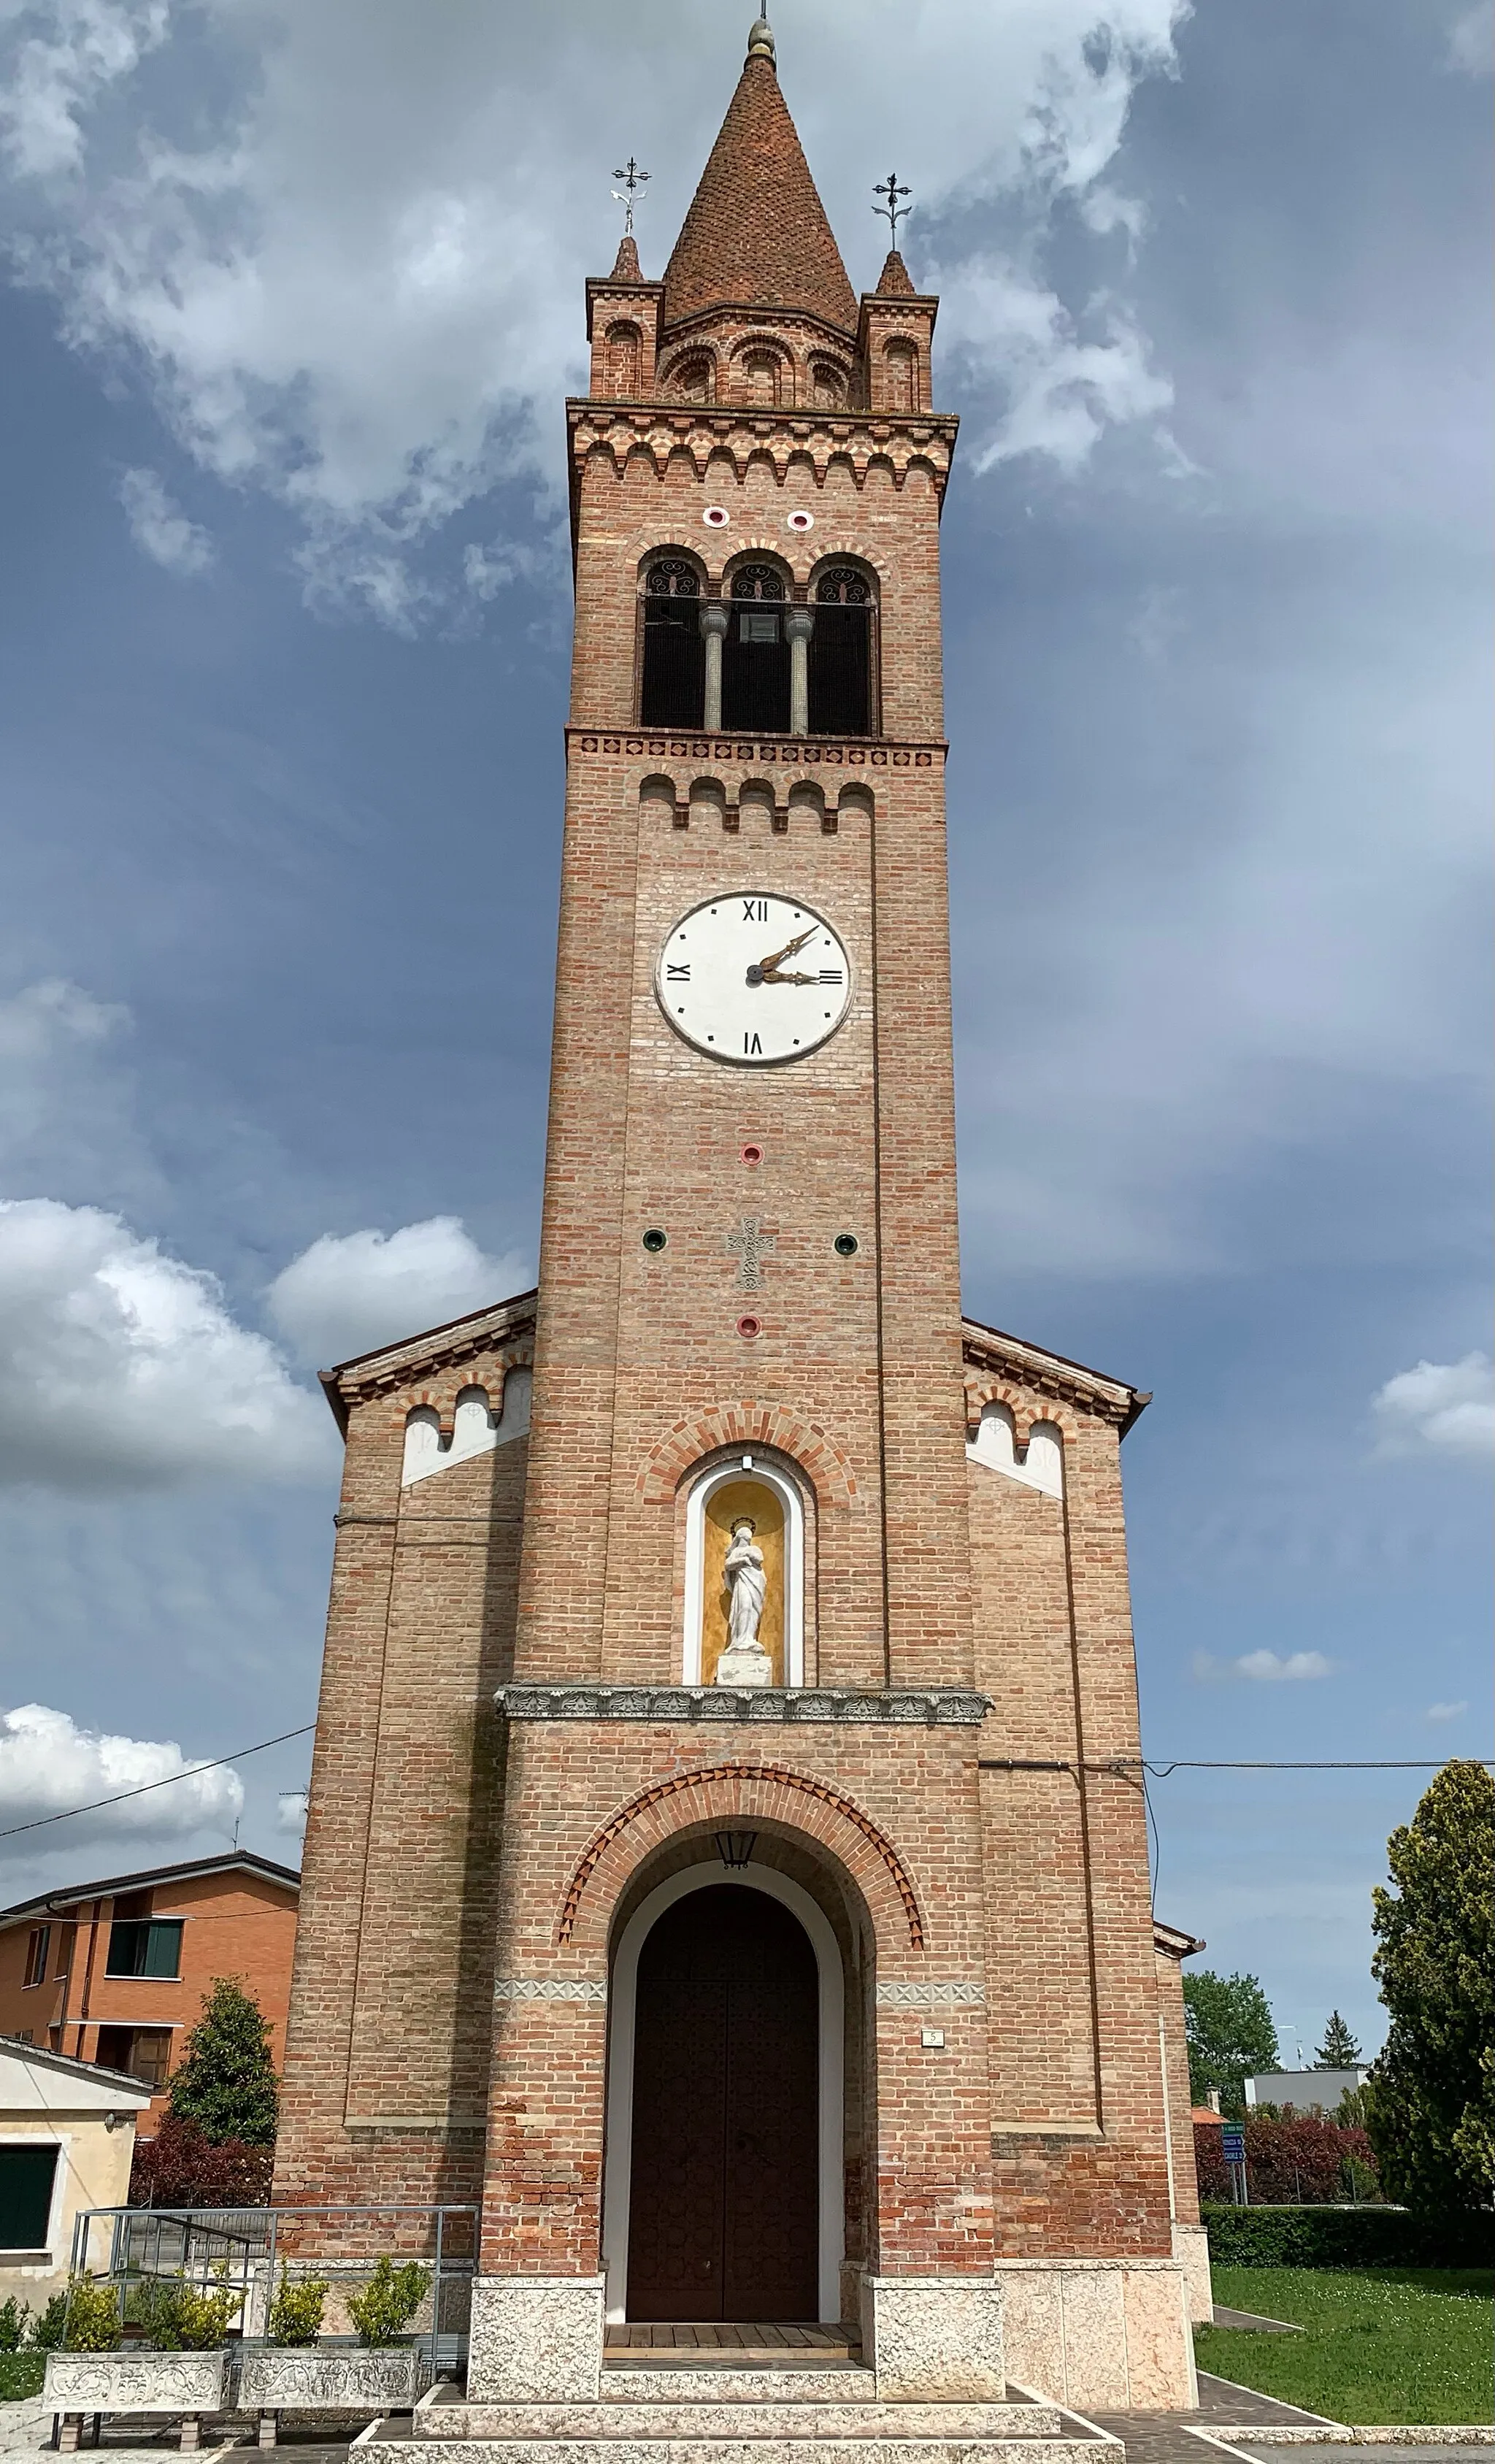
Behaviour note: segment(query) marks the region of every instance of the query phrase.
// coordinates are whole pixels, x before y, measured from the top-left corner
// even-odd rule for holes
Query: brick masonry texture
[[[347,1419],[347,1463],[327,1633],[278,2178],[282,2197],[482,2197],[484,2269],[503,2276],[594,2277],[599,2269],[610,1953],[630,1912],[671,1871],[714,1858],[713,1830],[740,1826],[822,1905],[841,1946],[847,1988],[845,2178],[848,2258],[889,2276],[980,2276],[996,2258],[1164,2256],[1193,2209],[1176,1966],[1154,1956],[1118,1444],[1139,1403],[1129,1389],[960,1320],[944,816],[938,527],[955,426],[927,407],[933,302],[894,280],[857,313],[768,62],[750,63],[662,289],[627,258],[590,292],[593,394],[570,407],[577,604],[539,1292],[342,1372],[329,1388]],[[496,1718],[497,1684],[680,1684],[683,1678],[688,1504],[693,1481],[748,1451],[776,1463],[804,1502],[804,1682],[820,1688],[974,1687],[993,1704],[980,1728]],[[687,555],[716,597],[740,559],[773,560],[802,600],[826,559],[859,561],[878,595],[879,732],[846,743],[645,730],[637,713],[642,574],[658,551]],[[835,922],[852,958],[851,1006],[830,1042],[784,1068],[722,1067],[674,1035],[653,993],[660,944],[696,901],[741,890],[801,898]],[[406,1414],[531,1356],[536,1373],[530,1437],[400,1488]],[[1066,1493],[1056,1500],[967,1455],[967,1433],[988,1399],[1060,1431]],[[730,1230],[747,1213],[774,1236],[747,1340]],[[706,407],[683,407],[670,354],[682,322],[719,373]],[[749,405],[736,370],[753,336],[780,346],[780,403]],[[846,368],[842,407],[814,402],[815,353],[835,327]],[[759,174],[790,183],[771,230],[752,205]],[[912,345],[912,398],[895,399],[888,338]]]

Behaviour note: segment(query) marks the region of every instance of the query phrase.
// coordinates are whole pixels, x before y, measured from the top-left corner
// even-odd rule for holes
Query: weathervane
[[[887,201],[871,209],[875,213],[889,220],[892,246],[897,247],[897,223],[912,211],[912,208],[899,202],[912,193],[908,186],[899,184],[896,173],[890,171],[887,181],[874,187],[874,195]]]
[[[632,235],[634,229],[634,210],[635,199],[652,175],[639,168],[631,153],[627,167],[616,168],[613,176],[623,183],[623,188],[612,192],[616,202],[623,203],[626,209],[625,236]]]

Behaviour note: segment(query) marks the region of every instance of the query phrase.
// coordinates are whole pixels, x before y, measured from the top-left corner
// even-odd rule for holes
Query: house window
[[[95,2058],[99,2066],[130,2075],[153,2089],[165,2084],[170,2069],[171,2031],[164,2029],[135,2029],[119,2026],[99,2026]]]
[[[815,623],[808,652],[809,722],[812,733],[859,736],[872,734],[872,647],[873,591],[869,580],[853,566],[835,566],[823,573],[816,584]]]
[[[789,726],[790,657],[783,623],[786,593],[783,578],[775,567],[763,564],[746,564],[738,568],[731,580],[732,616],[723,646],[722,719],[723,729],[783,733]]]
[[[641,723],[647,726],[697,729],[702,724],[705,690],[705,645],[701,627],[700,581],[695,567],[683,558],[662,558],[649,568],[645,584]]]
[[[52,1928],[48,1926],[40,1926],[30,1930],[27,1947],[23,1983],[28,1988],[38,1986],[45,1981]]]
[[[182,1921],[116,1920],[111,1927],[105,1973],[113,1977],[178,1978],[183,1926]]]
[[[43,2253],[47,2245],[59,2150],[54,2145],[22,2146],[14,2145],[0,2147],[0,2251],[7,2253]]]

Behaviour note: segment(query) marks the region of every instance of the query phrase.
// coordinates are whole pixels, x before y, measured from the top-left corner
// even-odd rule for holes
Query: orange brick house
[[[139,2126],[149,2137],[165,2108],[166,2085],[215,1976],[235,1976],[253,1996],[269,2021],[275,2066],[282,2068],[300,1883],[298,1873],[246,1850],[49,1891],[0,1911],[0,2035],[135,2077],[157,2092]]]

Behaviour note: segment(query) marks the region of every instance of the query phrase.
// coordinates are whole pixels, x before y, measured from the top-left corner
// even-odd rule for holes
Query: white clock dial
[[[834,930],[811,906],[782,896],[745,890],[721,892],[693,909],[672,929],[661,952],[656,972],[656,996],[670,1023],[683,1038],[712,1058],[742,1067],[787,1062],[809,1052],[829,1038],[844,1019],[850,999],[851,974],[846,949]]]

